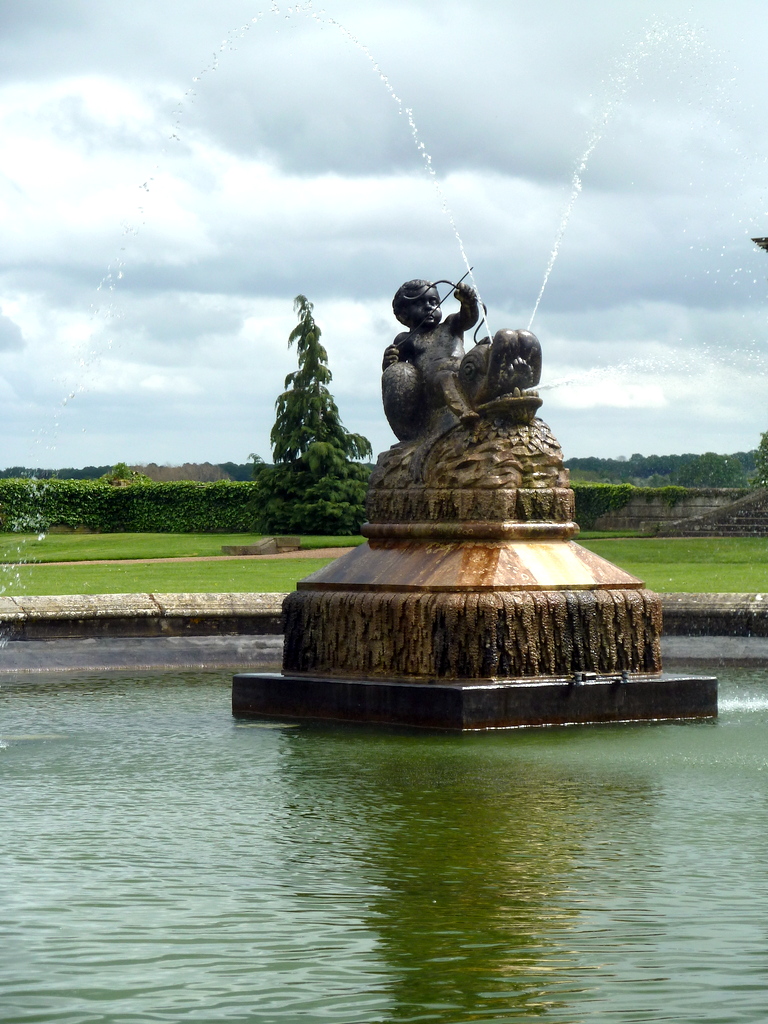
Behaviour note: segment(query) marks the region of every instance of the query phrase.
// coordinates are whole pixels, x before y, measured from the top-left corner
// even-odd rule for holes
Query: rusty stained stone
[[[472,489],[426,488],[409,487],[388,489],[371,489],[368,495],[366,511],[370,523],[404,523],[414,521],[428,521],[435,523],[450,521],[505,521],[567,523],[573,521],[575,506],[573,491],[567,487],[525,488],[496,488],[481,486]]]
[[[367,542],[297,583],[300,590],[345,590],[482,591],[612,589],[641,589],[642,581],[574,542],[556,540],[438,543],[384,540]]]
[[[470,593],[384,593],[304,590],[288,595],[284,605],[286,632],[283,671],[319,676],[416,680],[522,679],[570,676],[574,671],[656,673],[661,671],[660,641],[661,603],[657,595],[645,590],[601,590]]]

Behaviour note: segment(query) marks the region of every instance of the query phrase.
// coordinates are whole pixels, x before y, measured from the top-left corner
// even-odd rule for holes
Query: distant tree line
[[[744,487],[749,485],[756,473],[756,459],[757,451],[752,451],[724,455],[708,452],[700,455],[689,453],[680,455],[650,456],[634,454],[629,458],[605,459],[593,457],[567,459],[564,464],[571,472],[571,479],[576,482],[630,483],[640,486],[660,487],[667,486],[700,487]]]
[[[97,479],[113,470],[111,465],[105,466],[87,466],[81,469],[72,468],[56,469],[49,469],[20,466],[13,466],[0,471],[0,479],[28,479],[32,478],[41,480],[54,478],[63,479]]]
[[[252,481],[254,474],[254,462],[241,463],[227,462],[221,464],[201,463],[187,463],[181,466],[159,466],[153,462],[148,465],[136,465],[129,467],[156,482],[183,480],[206,482],[221,480]],[[76,468],[50,469],[14,466],[0,471],[0,479],[51,479],[94,480],[109,476],[115,468],[111,465]]]
[[[573,458],[564,461],[573,482],[628,483],[646,487],[680,486],[687,487],[743,487],[751,485],[768,486],[768,442],[764,442],[759,450],[723,455],[713,453],[655,456],[632,455],[629,459],[606,459],[595,457]],[[211,482],[219,480],[251,481],[265,469],[272,469],[271,465],[257,460],[244,463],[187,463],[181,466],[135,465],[129,468],[154,482],[184,481]],[[106,465],[77,468],[49,469],[15,466],[0,470],[0,479],[29,479],[94,480],[111,476],[115,467]],[[364,463],[367,472],[372,467]]]

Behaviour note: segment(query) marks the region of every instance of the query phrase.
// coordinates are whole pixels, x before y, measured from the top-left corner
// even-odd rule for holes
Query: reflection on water
[[[721,718],[715,723],[561,729],[456,737],[337,726],[275,727],[274,723],[238,723],[229,717],[229,674],[109,675],[0,683],[0,771],[4,827],[0,839],[0,1020],[84,1022],[163,1021],[346,1022],[593,1021],[764,1021],[768,905],[767,672],[721,672]]]
[[[542,985],[542,978],[572,960],[561,942],[577,912],[566,900],[571,872],[584,834],[593,827],[580,808],[594,797],[585,781],[568,770],[540,764],[529,737],[505,735],[499,744],[486,737],[425,737],[336,733],[325,737],[323,760],[317,764],[316,744],[309,735],[296,737],[284,767],[297,798],[296,813],[306,815],[319,805],[345,824],[347,843],[364,875],[373,883],[365,920],[379,938],[378,953],[386,968],[392,999],[387,1021],[501,1019],[514,1010],[536,1010],[563,1001],[559,983]],[[628,777],[621,791],[625,803],[634,805],[648,797],[644,783]],[[512,747],[519,745],[526,749],[522,757]]]

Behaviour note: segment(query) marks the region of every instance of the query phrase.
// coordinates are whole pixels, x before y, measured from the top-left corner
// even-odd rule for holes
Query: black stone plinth
[[[319,678],[271,673],[240,673],[233,678],[232,707],[234,716],[341,721],[460,731],[557,725],[643,721],[715,717],[717,713],[717,680],[713,677],[676,676],[632,677],[626,681],[605,676],[576,683],[572,680],[540,680],[508,682],[417,683]]]

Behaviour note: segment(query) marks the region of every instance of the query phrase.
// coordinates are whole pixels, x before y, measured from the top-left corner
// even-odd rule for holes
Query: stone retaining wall
[[[669,505],[660,494],[647,497],[641,494],[631,498],[627,505],[620,509],[607,513],[596,520],[594,529],[612,531],[619,530],[637,530],[651,532],[670,523],[714,512],[729,505],[747,493],[744,489],[726,488],[690,489],[687,495],[673,505]]]

